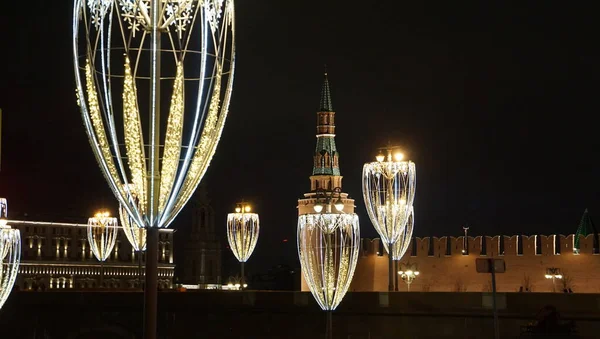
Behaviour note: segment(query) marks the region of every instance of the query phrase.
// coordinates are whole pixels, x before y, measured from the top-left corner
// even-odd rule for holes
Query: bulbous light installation
[[[78,101],[91,146],[102,171],[119,202],[139,225],[146,227],[167,227],[190,198],[207,169],[216,149],[227,116],[233,81],[234,61],[234,0],[75,0],[73,10],[73,51]],[[136,198],[128,186],[129,182],[134,185]]]
[[[19,230],[11,228],[7,223],[7,202],[5,198],[0,198],[0,310],[3,306],[11,292],[17,277],[20,262],[21,248],[21,240]]]
[[[251,213],[251,206],[247,204],[241,203],[235,208],[235,213],[229,213],[227,217],[227,236],[229,245],[234,255],[240,263],[241,267],[241,286],[244,287],[245,283],[244,268],[244,264],[249,258],[255,249],[259,235],[259,216],[255,213]]]
[[[392,149],[388,149],[387,159],[382,155],[377,155],[377,162],[366,163],[363,168],[363,195],[367,211],[371,221],[386,247],[387,250],[392,252],[389,256],[389,290],[393,291],[395,272],[392,268],[393,245],[405,232],[406,225],[412,212],[416,186],[416,165],[411,161],[402,161],[401,154],[392,155]]]
[[[120,203],[137,225],[150,229],[147,234],[144,339],[156,338],[158,254],[158,228],[168,227],[190,198],[204,175],[215,152],[227,117],[233,82],[235,47],[234,0],[74,0],[73,13],[73,51],[77,96],[85,127],[94,153],[107,182]],[[138,202],[128,188],[130,183],[134,185]]]
[[[298,252],[303,274],[313,296],[321,308],[326,311],[333,311],[340,304],[350,285],[356,266],[359,254],[360,234],[358,215],[354,214],[328,213],[319,213],[299,215],[297,232]]]
[[[88,219],[87,235],[90,248],[97,259],[102,262],[107,260],[115,245],[118,232],[118,227],[117,218],[111,217],[108,212],[99,212],[93,217]]]

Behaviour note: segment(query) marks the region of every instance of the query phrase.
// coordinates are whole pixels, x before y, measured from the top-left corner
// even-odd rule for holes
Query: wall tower
[[[339,165],[339,153],[337,150],[335,140],[335,114],[332,103],[331,94],[327,73],[325,73],[321,93],[319,109],[317,113],[316,134],[316,146],[313,158],[313,167],[312,174],[309,178],[311,187],[309,193],[305,193],[303,198],[298,200],[298,211],[299,215],[314,213],[313,207],[316,202],[316,192],[319,190],[331,191],[337,188],[342,189],[342,178]],[[347,193],[341,193],[341,198],[344,205],[343,213],[354,213],[354,200],[349,198]]]
[[[192,202],[191,229],[185,245],[185,254],[183,279],[182,283],[196,285],[221,284],[221,244],[216,234],[215,227],[215,220],[214,211],[210,204],[205,186],[201,184],[198,189]]]

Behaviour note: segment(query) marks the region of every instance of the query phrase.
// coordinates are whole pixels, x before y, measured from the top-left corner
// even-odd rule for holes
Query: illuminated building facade
[[[90,248],[87,237],[87,224],[82,224],[24,221],[9,220],[9,225],[20,230],[22,238],[22,253],[18,276],[15,285],[19,290],[31,290],[40,291],[52,289],[87,289],[100,288],[123,289],[140,289],[140,276],[144,271],[139,269],[139,254],[134,251],[122,230],[119,231],[115,247],[107,260],[102,264],[95,258]],[[173,229],[161,229],[159,235],[159,270],[159,288],[166,289],[172,287],[174,270],[173,252],[172,248],[173,240]]]

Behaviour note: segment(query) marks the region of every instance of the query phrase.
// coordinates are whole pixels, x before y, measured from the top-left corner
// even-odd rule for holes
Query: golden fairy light
[[[416,167],[414,162],[403,160],[404,156],[400,151],[393,154],[394,148],[387,148],[387,155],[381,153],[376,157],[377,161],[365,164],[363,168],[363,195],[367,211],[371,221],[386,247],[389,254],[389,291],[394,290],[394,282],[395,274],[393,267],[394,245],[402,236],[404,245],[405,238],[412,230],[407,233],[406,227],[410,216],[413,212],[413,203],[416,186]]]
[[[103,262],[107,260],[115,245],[118,232],[118,227],[117,218],[111,217],[109,212],[105,211],[95,213],[95,216],[88,219],[88,225],[87,229],[88,241],[91,249],[96,258],[100,261]]]
[[[297,233],[298,245],[298,251],[304,277],[314,298],[323,310],[332,311],[340,304],[350,285],[356,266],[359,254],[360,234],[358,216],[354,214],[330,213],[318,213],[314,214],[307,214],[299,216]]]
[[[259,217],[257,213],[251,213],[252,209],[250,205],[246,203],[239,203],[235,209],[235,213],[229,213],[227,217],[227,236],[229,245],[233,253],[241,265],[241,283],[242,289],[245,285],[245,278],[244,265],[254,251],[258,240],[260,227],[259,224]]]

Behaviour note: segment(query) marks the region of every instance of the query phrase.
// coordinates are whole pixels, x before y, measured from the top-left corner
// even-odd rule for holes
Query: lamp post
[[[215,152],[227,117],[233,82],[235,47],[234,0],[120,0],[74,0],[72,42],[77,100],[80,107],[85,128],[94,154],[109,185],[120,204],[135,223],[147,229],[144,319],[144,339],[156,339],[157,333],[158,229],[168,227],[190,198],[204,175]],[[136,200],[128,186],[131,182],[135,186]]]
[[[360,233],[358,217],[355,213],[347,214],[343,213],[344,205],[340,197],[342,191],[338,188],[331,191],[318,190],[316,196],[317,200],[313,208],[315,213],[300,215],[298,219],[297,240],[299,257],[303,274],[313,296],[319,305],[327,313],[326,330],[326,338],[332,338],[332,312],[340,304],[350,285],[356,266],[359,254]]]
[[[245,289],[247,286],[245,279],[244,265],[254,251],[259,235],[259,216],[255,213],[251,213],[252,209],[250,205],[244,202],[236,204],[235,213],[229,213],[227,217],[227,234],[228,242],[233,253],[240,263],[241,269],[241,276],[239,289]]]
[[[552,279],[553,288],[553,292],[556,292],[556,279],[560,279],[564,278],[559,268],[551,267],[552,268],[547,268],[546,271],[545,278],[548,279]]]
[[[20,231],[17,229],[12,229],[7,223],[7,200],[4,198],[0,198],[0,310],[8,298],[11,292],[17,277],[20,262],[21,248],[21,244]]]
[[[125,208],[121,205],[119,209],[119,218],[125,235],[132,247],[134,254],[137,253],[138,257],[138,282],[141,288],[142,284],[142,252],[144,252],[146,248],[147,233],[146,229],[141,227],[137,225],[134,219],[130,217]],[[135,188],[133,185],[129,185],[129,188],[135,197]]]
[[[462,254],[464,255],[468,254],[468,232],[469,228],[470,227],[467,226],[463,227],[464,233],[463,245]]]
[[[116,243],[118,231],[118,225],[117,218],[111,217],[109,211],[102,211],[95,214],[95,216],[88,219],[87,235],[90,248],[97,259],[101,262],[100,282],[100,286],[103,287],[103,275],[104,271],[103,266],[104,262],[108,259]]]
[[[417,268],[415,264],[406,263],[408,264],[401,264],[401,268],[398,272],[398,274],[401,278],[407,285],[407,291],[410,292],[410,286],[414,280],[418,277],[420,273]]]
[[[410,216],[413,212],[413,203],[416,186],[416,168],[413,161],[403,161],[403,154],[399,152],[394,152],[398,148],[390,147],[385,149],[387,152],[387,156],[380,152],[376,157],[377,162],[366,163],[363,168],[363,196],[368,214],[373,225],[381,238],[388,253],[389,261],[389,270],[388,291],[394,291],[393,249],[394,245],[406,231],[406,226]]]

